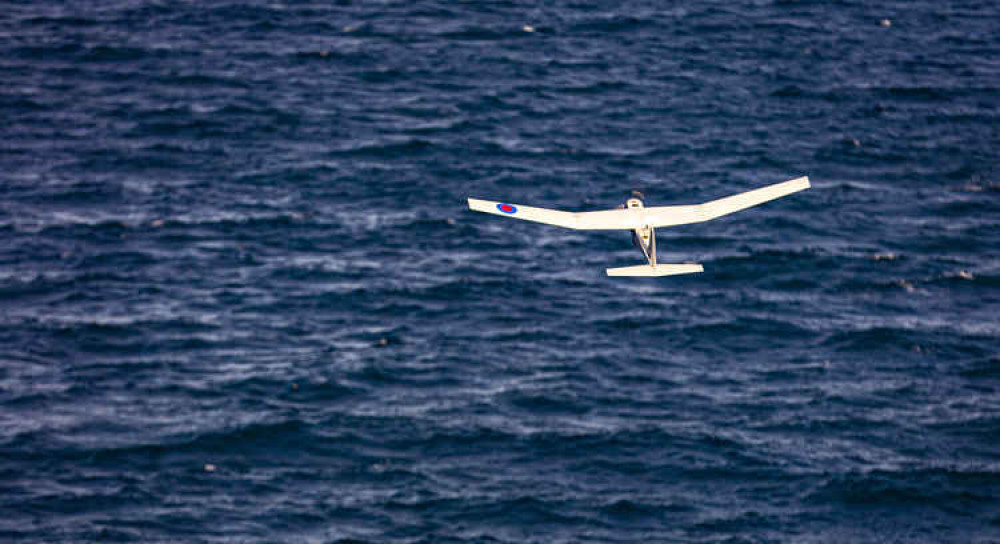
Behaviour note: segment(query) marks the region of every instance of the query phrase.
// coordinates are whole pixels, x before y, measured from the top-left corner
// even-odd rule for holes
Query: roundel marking
[[[516,206],[509,204],[502,203],[497,205],[497,209],[504,213],[510,214],[514,214],[517,210]]]

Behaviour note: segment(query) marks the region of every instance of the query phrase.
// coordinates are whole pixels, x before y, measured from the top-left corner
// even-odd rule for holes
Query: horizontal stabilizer
[[[703,272],[703,268],[701,264],[659,264],[655,266],[647,265],[643,265],[615,268],[611,268],[606,270],[608,276],[652,277],[676,275]]]

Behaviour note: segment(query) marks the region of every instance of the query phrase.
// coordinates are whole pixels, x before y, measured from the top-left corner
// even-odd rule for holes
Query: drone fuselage
[[[655,230],[652,226],[647,225],[631,231],[633,244],[639,248],[652,266],[656,266],[656,253]],[[627,209],[640,209],[644,207],[643,201],[640,198],[634,197],[627,200],[623,207]]]

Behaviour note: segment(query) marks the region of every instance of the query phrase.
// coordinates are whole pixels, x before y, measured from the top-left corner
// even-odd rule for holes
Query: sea
[[[15,543],[1000,543],[1000,4],[980,0],[492,1],[370,0],[313,1],[57,0],[0,3],[0,541]],[[713,221],[657,230],[660,263],[703,263],[705,273],[661,278],[607,277],[605,268],[645,263],[626,231],[577,231],[469,211],[467,197],[577,212],[615,208],[638,189],[650,207],[698,203],[807,175],[812,189]]]

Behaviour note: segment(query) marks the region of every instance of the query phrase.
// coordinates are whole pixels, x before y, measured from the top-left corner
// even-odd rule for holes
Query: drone
[[[639,248],[649,264],[606,269],[607,276],[657,277],[704,272],[703,265],[695,263],[673,264],[661,264],[657,262],[655,228],[667,227],[708,221],[804,190],[810,187],[808,176],[799,178],[695,205],[686,205],[646,207],[641,194],[637,192],[617,209],[583,212],[570,212],[522,205],[469,198],[468,203],[471,210],[578,230],[631,230],[633,244]]]

